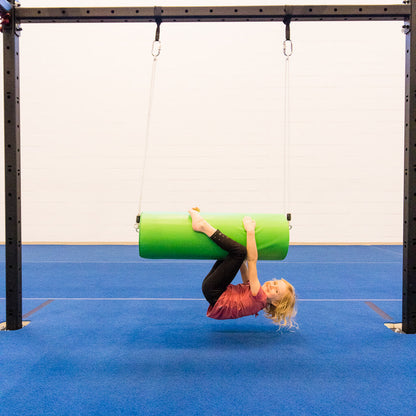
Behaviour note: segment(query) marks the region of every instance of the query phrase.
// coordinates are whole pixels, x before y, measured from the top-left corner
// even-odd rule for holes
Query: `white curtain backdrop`
[[[152,58],[151,50],[156,24],[122,23],[116,24],[24,24],[20,43],[21,69],[22,194],[23,242],[134,242],[138,238],[133,226],[138,207]],[[290,145],[289,208],[293,218],[292,242],[338,243],[402,242],[405,36],[401,32],[402,22],[295,22],[290,25],[294,49],[290,62]],[[284,212],[283,149],[284,77],[284,25],[278,22],[248,23],[164,23],[161,28],[162,51],[159,58],[143,196],[143,210],[184,211],[197,203],[203,212]],[[25,1],[22,7],[93,6],[154,6],[142,1]],[[207,2],[161,1],[156,5],[249,5],[253,1],[213,1]],[[0,208],[4,215],[4,188],[0,193]],[[290,4],[324,4],[320,2],[296,2]]]

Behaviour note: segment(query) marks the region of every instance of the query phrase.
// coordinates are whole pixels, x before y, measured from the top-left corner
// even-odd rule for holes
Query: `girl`
[[[268,281],[261,285],[258,278],[256,264],[258,257],[255,235],[255,221],[249,217],[244,217],[243,222],[247,237],[247,247],[236,242],[211,226],[199,213],[199,208],[194,208],[188,211],[192,220],[192,227],[194,231],[203,233],[228,253],[225,259],[217,261],[202,283],[202,291],[210,305],[207,312],[207,316],[214,319],[234,319],[253,314],[257,316],[259,311],[264,309],[266,316],[280,326],[292,327],[296,324],[292,320],[296,314],[295,306],[296,298],[293,286],[284,279]],[[236,285],[230,284],[240,269],[243,283]]]

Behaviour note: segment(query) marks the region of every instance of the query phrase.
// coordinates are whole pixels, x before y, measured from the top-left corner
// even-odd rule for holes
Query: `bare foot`
[[[192,221],[192,229],[197,232],[204,232],[204,227],[207,223],[201,216],[199,212],[195,209],[193,208],[188,211],[189,215],[190,214]]]

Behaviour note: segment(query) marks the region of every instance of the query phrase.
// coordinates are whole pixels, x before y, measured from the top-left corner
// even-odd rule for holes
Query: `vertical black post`
[[[404,224],[403,247],[403,292],[402,315],[402,326],[403,332],[410,334],[416,333],[416,5],[412,3],[410,21],[406,23],[404,27],[406,35],[406,75],[405,93],[406,97],[405,110],[405,149],[404,172]]]
[[[4,92],[5,158],[5,189],[6,249],[6,330],[16,330],[22,328],[22,277],[21,234],[21,193],[20,130],[20,110],[19,63],[19,32],[15,19],[15,7],[3,19]]]

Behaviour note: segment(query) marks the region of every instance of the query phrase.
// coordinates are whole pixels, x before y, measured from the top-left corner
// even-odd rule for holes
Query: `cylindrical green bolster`
[[[223,259],[228,253],[220,248],[209,238],[204,234],[192,230],[191,216],[187,213],[155,212],[143,212],[140,217],[139,240],[140,257],[156,259]],[[203,212],[203,217],[214,227],[232,239],[246,246],[246,234],[243,224],[243,218],[247,215],[253,218],[256,222],[256,238],[259,260],[281,260],[286,257],[289,244],[289,225],[284,214],[230,214],[208,213]]]

